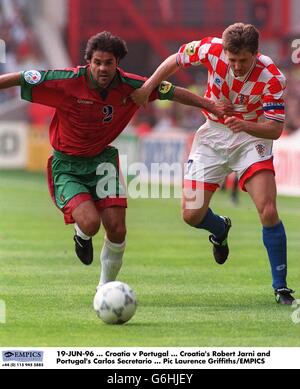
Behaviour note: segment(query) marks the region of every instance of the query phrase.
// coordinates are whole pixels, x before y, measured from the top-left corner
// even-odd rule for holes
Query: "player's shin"
[[[110,241],[105,237],[103,246],[100,257],[101,265],[101,273],[98,287],[108,282],[115,280],[117,276],[122,265],[122,259],[125,249],[126,244],[125,241],[122,243],[114,243]]]
[[[287,270],[287,247],[285,230],[281,221],[280,223],[272,227],[263,227],[263,241],[268,253],[268,255],[271,267],[273,283],[272,284],[273,288],[275,289],[287,286],[286,282]]]
[[[207,211],[207,212],[203,219],[199,224],[195,226],[195,228],[202,229],[204,229],[210,232],[216,237],[218,237],[224,234],[225,229],[225,225],[224,220],[223,218],[213,213],[211,209],[209,207]]]

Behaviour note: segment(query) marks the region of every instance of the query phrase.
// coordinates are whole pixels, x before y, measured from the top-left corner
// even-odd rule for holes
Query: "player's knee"
[[[262,208],[259,210],[261,219],[264,226],[265,225],[273,225],[277,223],[278,221],[278,215],[277,211],[276,206],[273,202],[269,202],[269,203],[264,204]]]
[[[100,218],[96,216],[88,216],[81,222],[80,227],[83,232],[87,235],[89,236],[93,236],[96,235],[100,228]]]
[[[194,212],[190,210],[184,209],[182,211],[182,217],[185,223],[186,223],[191,226],[193,226],[197,225],[201,222],[203,218],[199,211],[198,212]]]
[[[106,230],[106,233],[109,240],[115,243],[121,243],[125,241],[127,231],[126,230],[126,226],[122,223],[117,223],[117,222],[109,225]]]

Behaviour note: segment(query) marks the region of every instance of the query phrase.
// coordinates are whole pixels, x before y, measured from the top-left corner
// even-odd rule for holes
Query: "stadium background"
[[[0,267],[0,299],[7,301],[9,325],[2,327],[0,344],[45,345],[213,345],[299,345],[299,328],[290,321],[290,311],[274,311],[273,302],[264,299],[271,297],[267,264],[255,212],[248,198],[242,195],[239,207],[233,208],[225,194],[217,193],[215,203],[216,211],[223,213],[227,207],[236,224],[232,240],[232,253],[238,253],[240,265],[228,264],[229,275],[212,268],[210,248],[204,237],[180,224],[179,200],[171,201],[133,200],[129,210],[129,245],[122,277],[136,288],[141,301],[137,323],[148,326],[146,335],[143,326],[131,327],[124,333],[117,329],[102,329],[104,336],[99,340],[98,327],[89,305],[97,282],[98,264],[92,266],[92,274],[75,262],[70,234],[48,196],[43,172],[51,150],[48,140],[48,126],[52,113],[51,109],[21,101],[17,88],[0,92]],[[298,0],[213,0],[207,1],[189,0],[0,0],[0,38],[5,44],[5,56],[0,56],[0,74],[22,70],[62,68],[84,63],[84,47],[89,36],[105,29],[127,40],[129,53],[121,65],[126,71],[148,76],[165,57],[176,51],[182,43],[210,35],[220,36],[226,26],[237,21],[254,23],[261,31],[260,51],[272,57],[287,77],[287,117],[284,134],[275,144],[274,150],[279,194],[300,196],[300,68],[292,59],[293,51],[292,42],[300,36],[300,5]],[[116,143],[123,153],[128,153],[129,162],[184,162],[194,133],[204,120],[197,110],[173,103],[159,102],[139,111]],[[280,197],[279,202],[288,231],[290,255],[290,277],[296,288],[300,277],[297,260],[300,247],[298,241],[299,197]],[[176,73],[175,83],[203,94],[206,78],[206,69],[197,68]],[[199,333],[198,318],[202,320]],[[89,335],[84,331],[89,325]]]

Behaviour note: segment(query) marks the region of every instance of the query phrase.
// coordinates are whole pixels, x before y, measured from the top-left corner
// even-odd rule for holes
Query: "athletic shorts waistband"
[[[94,156],[78,156],[66,154],[64,153],[53,149],[53,156],[58,159],[61,160],[70,162],[77,161],[91,161],[95,159],[95,158],[99,156],[108,149],[114,148],[112,146],[108,146],[98,154]]]

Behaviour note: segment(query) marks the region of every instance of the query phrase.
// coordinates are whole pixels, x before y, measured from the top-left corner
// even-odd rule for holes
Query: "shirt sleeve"
[[[208,37],[201,40],[189,42],[181,46],[177,54],[177,62],[178,66],[185,67],[194,66],[198,66],[202,64],[205,65],[208,61],[208,56],[212,43],[212,37]]]
[[[21,98],[28,101],[56,108],[59,107],[64,97],[64,90],[63,85],[59,76],[58,71],[50,70],[46,71],[34,70],[27,71],[21,72]]]
[[[284,122],[285,118],[285,107],[283,95],[286,84],[286,80],[282,74],[272,78],[266,85],[263,97],[263,109],[265,118],[270,120],[274,120],[280,122]]]

